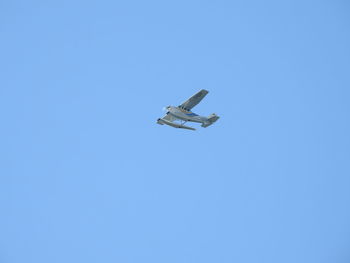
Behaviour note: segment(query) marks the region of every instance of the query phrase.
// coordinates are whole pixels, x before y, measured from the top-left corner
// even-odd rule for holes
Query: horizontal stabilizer
[[[211,125],[217,121],[220,117],[218,116],[215,113],[211,114],[209,117],[208,115],[208,119],[207,122],[203,123],[202,126],[202,127],[206,127],[205,128]]]

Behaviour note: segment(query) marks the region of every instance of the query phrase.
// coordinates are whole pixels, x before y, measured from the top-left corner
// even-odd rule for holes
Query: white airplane
[[[165,124],[176,128],[180,128],[192,130],[195,130],[195,128],[183,125],[187,122],[193,122],[202,123],[201,127],[207,127],[211,125],[220,118],[214,113],[206,117],[197,115],[190,110],[197,105],[208,93],[208,91],[203,89],[197,93],[190,98],[188,100],[177,107],[171,106],[166,107],[167,111],[166,115],[164,117],[157,120],[157,123],[161,125]],[[174,121],[181,121],[179,123]]]

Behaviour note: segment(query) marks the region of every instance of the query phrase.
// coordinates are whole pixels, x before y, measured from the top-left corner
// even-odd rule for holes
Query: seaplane
[[[177,107],[173,106],[168,106],[165,108],[167,112],[165,116],[157,120],[157,123],[161,125],[167,125],[175,128],[179,128],[191,130],[197,130],[194,128],[189,126],[183,125],[187,122],[192,122],[201,123],[201,126],[205,128],[211,125],[220,118],[214,113],[207,117],[198,115],[192,112],[192,108],[196,106],[209,92],[204,89],[202,89],[183,103]]]

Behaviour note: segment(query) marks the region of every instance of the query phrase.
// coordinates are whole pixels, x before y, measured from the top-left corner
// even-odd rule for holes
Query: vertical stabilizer
[[[209,115],[207,121],[207,122],[202,124],[202,127],[207,127],[211,125],[219,119],[221,117],[217,116],[214,112],[213,114]]]

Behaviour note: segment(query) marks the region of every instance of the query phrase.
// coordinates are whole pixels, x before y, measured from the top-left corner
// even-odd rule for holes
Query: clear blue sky
[[[350,259],[350,88],[350,4],[346,1],[102,1],[3,1],[0,5],[0,114],[1,118],[0,141],[0,263],[74,263],[78,262],[165,263],[232,263],[348,263]],[[169,105],[177,105],[202,88],[211,92],[193,111],[208,116],[215,111],[222,118],[208,129],[199,128],[196,132],[157,125],[156,120],[164,114],[162,107]]]

